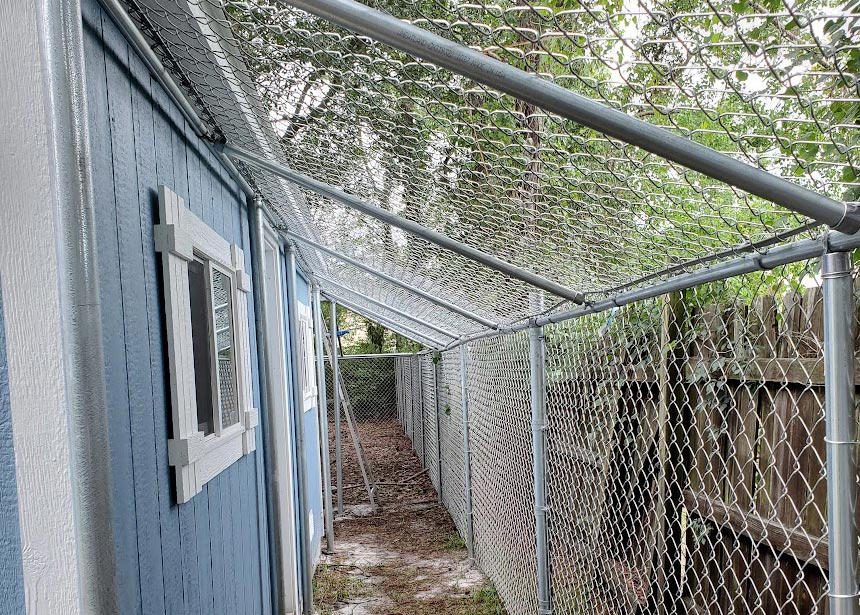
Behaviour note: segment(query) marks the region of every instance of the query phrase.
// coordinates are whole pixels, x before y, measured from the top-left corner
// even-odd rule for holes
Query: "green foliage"
[[[447,536],[446,536],[443,544],[443,548],[447,550],[454,551],[458,551],[462,550],[466,548],[466,543],[458,533],[453,533]]]
[[[348,330],[349,332],[339,338],[339,343],[344,354],[377,354],[395,352],[418,352],[424,349],[422,345],[400,335],[378,323],[353,312],[338,304],[337,318],[340,331]],[[330,329],[328,321],[329,309],[326,305],[323,310],[324,317]]]
[[[492,582],[487,581],[484,585],[473,593],[471,597],[472,603],[466,607],[464,615],[506,615],[505,608],[501,598]]]

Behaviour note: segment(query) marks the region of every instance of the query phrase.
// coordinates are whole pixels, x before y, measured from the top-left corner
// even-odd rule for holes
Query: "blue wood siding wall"
[[[314,525],[314,532],[311,538],[311,553],[315,562],[321,553],[323,525],[322,494],[322,481],[318,417],[315,406],[306,411],[303,418],[304,433],[306,482],[308,493],[308,501],[305,509],[310,511]],[[291,394],[288,397],[290,450],[293,457],[293,502],[299,502],[297,473],[299,466],[295,457],[297,452],[295,428],[296,422],[296,411]],[[286,347],[291,350],[287,353],[286,364],[287,391],[292,391],[292,341],[289,334],[289,303],[286,296],[283,305],[283,315],[285,326],[284,336]],[[310,307],[310,287],[306,278],[300,273],[297,277],[297,301]],[[294,508],[294,521],[297,527],[301,527],[300,506]],[[302,549],[299,541],[304,538],[297,533],[295,537],[296,552],[302,557]],[[287,289],[286,278],[287,259],[282,254],[282,268],[284,272],[283,287]],[[301,583],[298,588],[300,600],[304,600]]]
[[[10,615],[25,613],[23,569],[19,527],[17,489],[12,431],[11,403],[9,393],[2,294],[0,292],[0,572],[0,612]]]
[[[313,520],[313,534],[311,538],[311,552],[316,560],[321,552],[323,528],[322,491],[322,481],[318,415],[316,406],[307,410],[304,415],[304,432],[308,497],[307,506]],[[310,305],[310,289],[308,281],[300,274],[297,280],[297,300],[304,305]],[[315,370],[315,365],[310,367]]]
[[[170,418],[163,289],[159,259],[154,251],[153,226],[157,221],[157,186],[164,183],[182,197],[190,209],[225,238],[243,247],[247,271],[251,272],[249,217],[244,196],[206,146],[198,139],[133,50],[95,0],[84,0],[85,54],[92,150],[109,421],[112,453],[118,572],[122,614],[267,614],[272,613],[262,452],[264,434],[258,428],[256,453],[244,457],[207,484],[188,504],[176,505],[173,470],[168,464],[167,446]],[[255,405],[260,406],[253,316],[250,325]],[[249,295],[248,315],[253,315],[253,298]]]

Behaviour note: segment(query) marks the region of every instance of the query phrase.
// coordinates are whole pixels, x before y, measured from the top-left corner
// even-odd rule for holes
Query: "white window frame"
[[[303,359],[300,367],[303,404],[303,410],[307,411],[317,406],[317,388],[315,364],[314,336],[311,310],[310,306],[297,301],[298,309],[299,356]]]
[[[244,271],[244,253],[238,246],[227,241],[190,211],[179,196],[165,186],[159,186],[159,209],[160,223],[154,226],[156,250],[162,255],[169,362],[173,437],[168,444],[169,462],[176,470],[176,494],[178,503],[184,503],[200,492],[205,484],[242,457],[255,451],[255,428],[259,421],[258,410],[252,407],[252,385],[247,296],[251,289],[250,276]],[[214,433],[206,435],[198,426],[188,269],[188,263],[196,258],[205,260],[208,276],[214,266],[231,279],[232,323],[239,422],[221,428],[221,411],[214,412]],[[218,376],[216,368],[213,378],[214,383]]]

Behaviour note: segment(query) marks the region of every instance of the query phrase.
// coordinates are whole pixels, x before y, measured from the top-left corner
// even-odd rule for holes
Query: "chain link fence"
[[[818,222],[743,190],[591,128],[280,2],[260,0],[121,0],[129,14],[200,116],[198,132],[290,167],[509,263],[584,293],[579,317],[542,328],[545,420],[534,421],[528,337],[511,331],[535,318],[550,321],[571,306],[558,294],[533,303],[537,288],[345,205],[328,191],[303,189],[239,159],[235,165],[269,209],[276,227],[299,237],[301,262],[326,291],[339,287],[365,311],[410,328],[445,351],[411,357],[345,359],[342,363],[358,431],[398,418],[461,533],[474,536],[473,556],[494,580],[511,613],[536,613],[546,575],[555,614],[702,613],[805,614],[827,612],[829,551],[845,546],[828,540],[825,458],[823,309],[817,263],[802,261],[828,249],[854,249],[857,240],[821,232]],[[562,88],[686,139],[751,167],[838,201],[855,202],[860,192],[858,162],[860,30],[856,0],[673,2],[517,2],[372,3],[408,23],[444,36]],[[655,299],[640,299],[657,285],[690,286],[699,281],[735,276]],[[438,340],[496,334],[466,343],[464,375],[460,350]],[[536,441],[545,450],[544,465],[532,472]],[[546,513],[546,541],[540,543],[536,519]],[[534,507],[540,486],[546,489],[546,502]]]
[[[825,450],[822,293],[817,264],[809,261],[714,283],[543,328],[546,417],[544,434],[548,556],[553,613],[567,615],[624,613],[807,614],[828,612],[828,555]],[[510,614],[538,613],[529,343],[526,331],[469,342],[466,355],[471,493],[465,491],[460,349],[395,359],[398,416],[463,537],[467,536],[467,497],[471,497],[475,561],[495,582]]]

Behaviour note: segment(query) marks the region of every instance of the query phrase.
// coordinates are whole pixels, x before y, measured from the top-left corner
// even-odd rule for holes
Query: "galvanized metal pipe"
[[[316,349],[316,365],[320,430],[320,438],[322,465],[323,493],[325,512],[325,531],[327,552],[334,553],[333,510],[330,460],[327,399],[325,375],[322,312],[322,307],[319,287],[314,284],[313,293],[314,330]]]
[[[490,328],[498,328],[499,324],[468,310],[410,284],[404,282],[398,279],[363,263],[307,238],[287,230],[281,232],[287,237],[311,247],[330,256],[386,281],[437,305]]]
[[[342,449],[341,404],[338,382],[340,377],[338,359],[339,355],[337,334],[338,330],[337,301],[330,300],[330,359],[332,372],[333,394],[333,412],[335,428],[335,457],[337,504],[338,514],[344,515],[343,490]]]
[[[444,234],[426,227],[383,208],[371,204],[328,184],[297,172],[284,165],[228,143],[220,146],[225,154],[287,180],[303,188],[335,201],[445,249],[449,250],[513,278],[517,279],[578,304],[583,302],[583,294],[462,242],[453,239]]]
[[[424,418],[425,402],[424,398],[423,375],[423,370],[422,357],[417,355],[416,356],[416,360],[418,364],[418,381],[419,399],[421,419],[422,453],[422,467],[427,468],[426,459],[426,432]]]
[[[773,248],[761,253],[747,255],[716,265],[706,267],[670,278],[662,282],[638,289],[619,293],[600,301],[590,302],[576,308],[535,318],[534,323],[541,326],[558,323],[681,290],[750,273],[769,270],[779,266],[819,257],[826,245],[831,251],[848,251],[860,247],[860,233],[852,235],[836,232],[830,232],[817,239],[803,240]],[[529,323],[521,323],[510,326],[501,326],[494,330],[485,330],[462,338],[446,346],[443,350],[450,350],[464,343],[525,330],[529,327]]]
[[[106,387],[97,242],[91,161],[81,6],[78,0],[58,0],[43,3],[42,41],[51,43],[44,48],[45,84],[50,93],[47,111],[50,117],[55,158],[47,162],[52,167],[56,207],[53,219],[58,228],[60,314],[64,360],[68,425],[45,425],[46,431],[69,434],[56,437],[68,439],[74,526],[79,573],[79,600],[82,612],[103,615],[119,612],[120,602],[112,499],[111,448]],[[35,586],[27,592],[35,611],[38,602]],[[36,552],[36,557],[51,557]]]
[[[279,595],[286,573],[282,568],[283,559],[280,524],[275,521],[279,519],[277,490],[275,484],[275,466],[273,462],[273,453],[277,448],[277,436],[272,428],[271,409],[277,406],[273,398],[274,389],[268,385],[273,380],[269,368],[268,340],[270,335],[269,324],[265,317],[268,308],[265,290],[263,228],[264,220],[259,201],[255,200],[251,203],[253,219],[249,231],[252,248],[251,255],[254,278],[253,287],[255,330],[258,366],[258,379],[261,392],[260,399],[260,421],[266,444],[262,448],[265,482],[265,497],[267,516],[271,521],[267,525],[269,564],[276,580],[271,585],[273,605],[279,604]]]
[[[166,70],[158,57],[150,47],[146,39],[118,0],[98,0],[112,18],[127,40],[138,52],[150,73],[163,87],[171,100],[179,109],[198,137],[204,137],[208,132],[207,128],[181,89],[173,79],[170,73]]]
[[[362,306],[326,289],[324,294],[353,311],[372,320],[374,320],[407,337],[410,337],[423,344],[435,348],[441,348],[445,343],[413,328],[397,322],[391,318],[386,317],[364,306]]]
[[[353,354],[341,355],[340,361],[347,361],[357,359],[376,358],[391,358],[411,356],[417,353],[397,352],[390,353],[368,354]]]
[[[406,378],[407,402],[408,407],[406,424],[407,428],[406,432],[414,451],[413,428],[414,411],[413,407],[414,401],[414,395],[412,389],[412,359],[411,356],[408,360],[408,366],[405,377]]]
[[[830,612],[834,615],[857,615],[860,596],[857,579],[858,553],[856,518],[857,474],[857,426],[854,393],[854,338],[853,331],[854,309],[851,253],[846,252],[829,252],[822,257],[821,272],[823,287],[824,354],[828,513]]]
[[[531,394],[532,441],[534,505],[538,595],[538,615],[552,615],[551,591],[551,584],[547,535],[547,511],[545,475],[545,439],[546,417],[545,366],[545,347],[542,327],[532,324],[529,329],[530,388]]]
[[[292,388],[291,388],[296,434],[297,484],[299,513],[300,547],[302,563],[300,570],[300,576],[302,587],[302,607],[304,615],[313,615],[313,594],[312,575],[313,557],[311,552],[309,518],[309,505],[304,428],[304,401],[302,387],[301,365],[305,358],[300,355],[299,342],[301,333],[298,326],[297,268],[295,248],[291,245],[287,245],[287,254],[288,323]]]
[[[435,402],[435,411],[437,450],[437,477],[438,492],[439,503],[443,502],[442,471],[442,437],[441,430],[439,384],[438,386],[441,360],[441,354],[439,354],[440,362],[433,362],[433,382]]]
[[[550,315],[536,319],[536,324],[544,325],[591,313],[597,312],[703,284],[764,270],[769,270],[788,263],[818,257],[826,245],[835,251],[844,251],[860,246],[860,234],[848,235],[837,233],[831,233],[819,240],[807,240],[772,249],[764,253],[749,255],[723,263],[671,278],[665,282],[652,285],[648,287],[619,294],[614,297],[582,306],[568,311]]]
[[[351,31],[371,38],[504,93],[666,159],[828,225],[835,229],[851,233],[860,230],[860,216],[855,205],[834,200],[714,150],[663,128],[638,119],[601,103],[579,95],[538,75],[530,73],[485,54],[352,0],[281,0],[286,3],[325,19]]]
[[[400,316],[453,339],[459,338],[460,336],[446,329],[429,322],[418,319],[417,317],[402,310],[366,295],[359,295],[366,301],[381,308],[388,310]],[[314,277],[323,282],[354,294],[358,294],[358,292],[325,276],[316,274]]]
[[[469,559],[474,560],[474,534],[471,477],[471,468],[468,401],[468,344],[463,344],[460,348],[461,390],[461,398],[463,445],[465,510],[466,522],[466,541]]]

